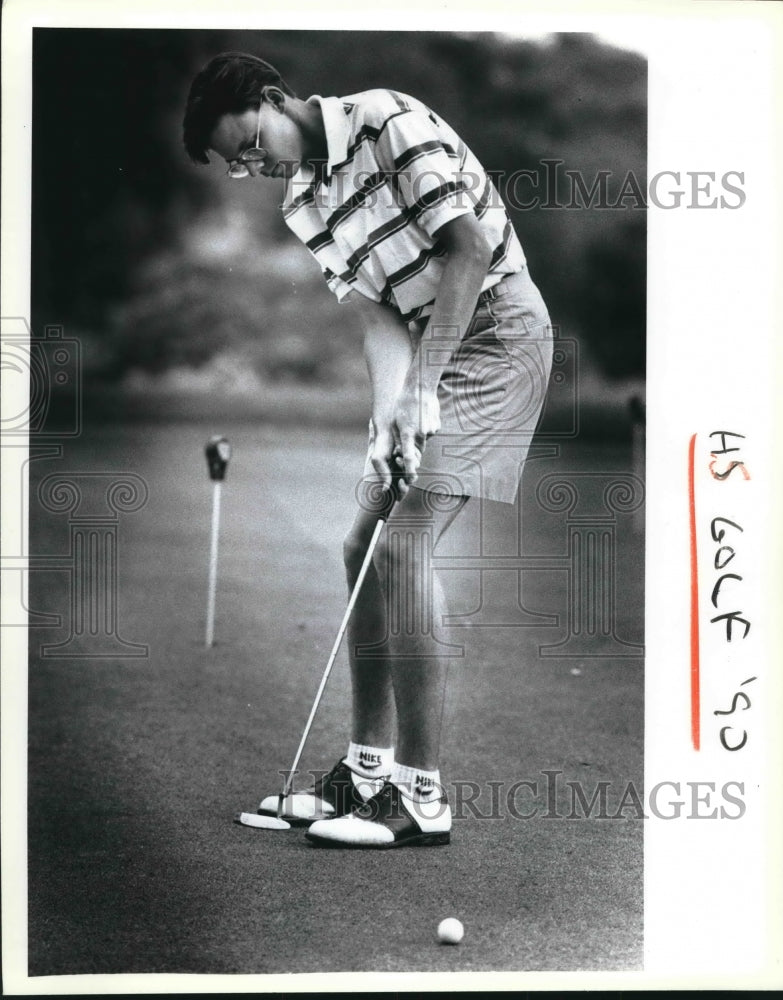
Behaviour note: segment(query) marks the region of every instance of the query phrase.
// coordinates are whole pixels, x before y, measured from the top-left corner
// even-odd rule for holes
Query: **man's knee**
[[[346,535],[343,542],[343,559],[349,583],[352,587],[360,572],[369,544],[369,538],[353,526]]]
[[[425,584],[432,567],[432,531],[407,525],[399,527],[390,522],[386,531],[379,541],[375,554],[375,563],[381,580],[387,581],[392,585],[405,582],[408,587]]]

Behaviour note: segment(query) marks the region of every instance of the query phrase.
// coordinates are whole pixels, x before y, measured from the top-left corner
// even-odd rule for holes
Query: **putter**
[[[207,649],[214,645],[214,626],[217,571],[221,489],[231,452],[229,443],[225,437],[213,436],[209,440],[205,448],[210,478],[213,483],[213,498],[208,583],[205,644]]]
[[[333,647],[326,665],[316,696],[291,768],[287,775],[283,789],[278,798],[277,817],[243,812],[236,815],[234,821],[242,825],[266,829],[289,829],[290,825],[282,816],[285,802],[290,794],[293,781],[296,774],[301,756],[319,705],[360,591],[372,560],[373,554],[385,522],[385,517],[380,517],[377,522],[351,595]]]
[[[256,828],[281,830],[290,828],[290,824],[282,816],[285,802],[290,794],[301,756],[330,674],[340,648],[349,621],[365,578],[370,567],[375,549],[383,528],[394,504],[393,499],[378,519],[366,552],[333,647],[328,660],[308,719],[290,771],[287,774],[283,789],[278,798],[277,816],[267,816],[262,814],[241,812],[235,815],[234,821],[242,825]],[[393,479],[400,479],[403,475],[402,471],[394,470]],[[396,451],[397,465],[402,464]]]

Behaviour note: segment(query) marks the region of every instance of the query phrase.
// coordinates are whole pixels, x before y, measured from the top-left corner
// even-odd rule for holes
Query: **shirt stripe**
[[[503,274],[516,272],[526,265],[522,248],[496,190],[477,158],[459,136],[420,101],[392,90],[373,90],[342,98],[310,98],[320,104],[325,126],[329,158],[325,172],[316,176],[311,168],[304,165],[288,184],[283,207],[285,221],[320,263],[326,281],[340,301],[353,289],[370,298],[394,306],[406,320],[423,318],[430,314],[446,260],[446,253],[436,234],[442,224],[471,212],[480,224],[493,255],[483,288],[492,286]]]

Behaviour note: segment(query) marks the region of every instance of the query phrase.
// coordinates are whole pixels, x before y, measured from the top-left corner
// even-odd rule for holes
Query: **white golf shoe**
[[[452,818],[447,799],[443,797],[434,797],[428,801],[417,801],[408,797],[395,785],[387,781],[377,794],[345,816],[318,820],[311,825],[306,833],[307,839],[318,846],[331,847],[385,849],[406,846],[435,846],[449,844]]]

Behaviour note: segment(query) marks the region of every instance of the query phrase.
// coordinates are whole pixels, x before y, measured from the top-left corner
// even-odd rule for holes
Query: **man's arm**
[[[448,222],[437,231],[437,238],[445,246],[448,256],[427,328],[405,376],[394,410],[392,424],[401,446],[406,482],[411,485],[415,480],[424,441],[439,430],[440,422],[437,386],[451,350],[436,350],[440,336],[444,348],[455,345],[462,339],[472,318],[480,291],[491,261],[491,250],[474,215],[470,212]]]
[[[396,405],[414,355],[414,347],[407,327],[392,308],[375,302],[352,291],[346,299],[357,307],[364,331],[364,352],[369,374],[372,396],[372,418],[374,437],[371,459],[373,466],[387,488],[392,484],[391,464],[396,443],[393,424]]]
[[[372,418],[375,436],[372,457],[373,466],[387,487],[392,483],[391,466],[395,445],[401,449],[405,478],[402,491],[415,481],[424,442],[440,429],[437,386],[449,355],[464,335],[475,310],[476,302],[490,263],[491,253],[475,216],[468,213],[445,224],[436,234],[447,250],[448,256],[427,329],[416,350],[412,343],[408,329],[394,310],[353,292],[346,298],[358,307],[365,333],[364,346],[372,390]],[[429,351],[433,345],[442,350]],[[440,331],[440,341],[433,334]]]

